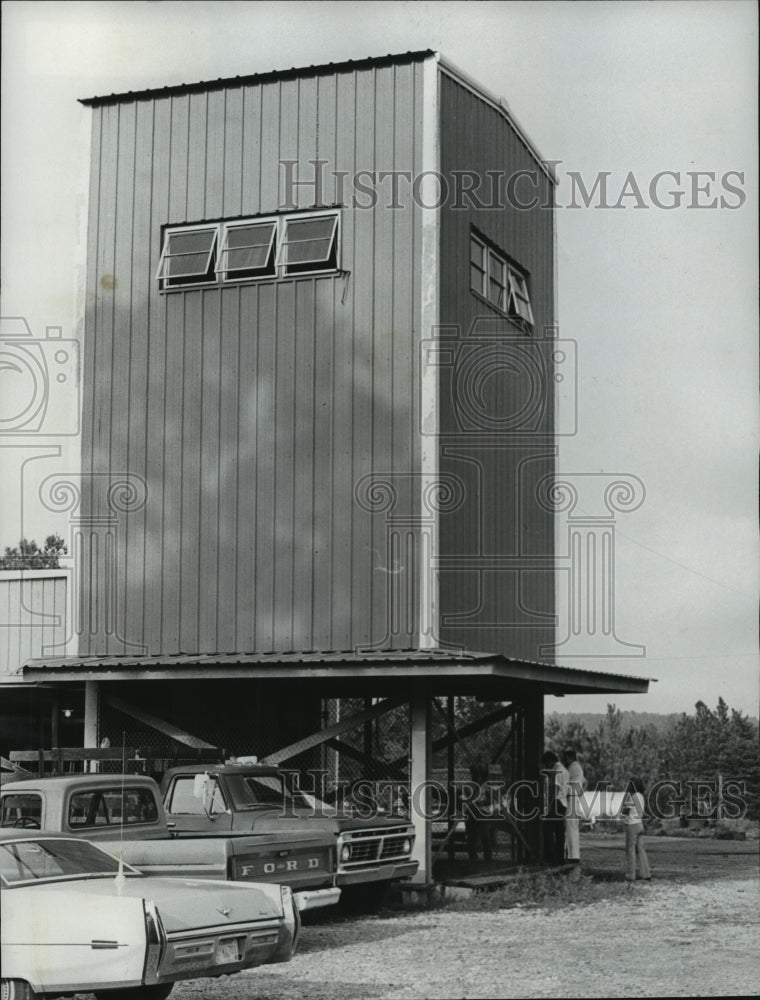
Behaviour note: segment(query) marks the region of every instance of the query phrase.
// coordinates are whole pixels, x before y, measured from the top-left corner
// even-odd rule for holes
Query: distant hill
[[[624,730],[651,726],[660,732],[666,732],[680,717],[681,713],[671,713],[665,714],[650,712],[622,711],[622,726]],[[576,721],[583,724],[589,733],[593,733],[606,717],[606,713],[556,712],[546,713],[546,722],[555,716],[561,722]]]

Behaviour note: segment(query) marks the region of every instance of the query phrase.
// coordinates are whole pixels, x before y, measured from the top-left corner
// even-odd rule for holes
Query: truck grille
[[[355,842],[350,844],[351,852],[350,862],[368,861],[373,861],[377,859],[380,846],[380,840],[363,840],[365,841]]]
[[[381,858],[385,858],[396,857],[405,853],[403,847],[405,837],[401,836],[397,837],[388,837],[384,839],[381,854]]]
[[[348,859],[340,861],[339,867],[353,868],[363,865],[378,865],[388,861],[409,857],[411,853],[409,846],[405,850],[404,843],[412,843],[414,831],[405,827],[396,827],[388,830],[364,830],[351,832],[345,837],[344,846],[349,846],[350,854]]]

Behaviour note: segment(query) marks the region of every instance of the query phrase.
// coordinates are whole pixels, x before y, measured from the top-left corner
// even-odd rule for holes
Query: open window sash
[[[273,252],[277,223],[273,220],[266,222],[249,223],[237,226],[226,226],[217,269],[224,277],[266,276],[275,274]]]
[[[278,249],[276,262],[278,266],[284,266],[286,270],[291,267],[299,267],[322,264],[327,268],[334,254],[338,221],[337,215],[293,218],[285,220],[282,240]]]
[[[218,226],[186,230],[170,230],[166,232],[156,277],[167,282],[179,279],[197,281],[207,280],[211,281],[215,280],[213,257],[217,242]]]

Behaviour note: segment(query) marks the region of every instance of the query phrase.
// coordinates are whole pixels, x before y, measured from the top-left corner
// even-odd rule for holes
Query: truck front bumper
[[[366,883],[385,881],[391,881],[410,877],[416,874],[419,866],[419,862],[410,860],[368,869],[363,869],[340,872],[336,875],[335,882],[337,886],[348,886]]]
[[[334,887],[329,888],[299,891],[294,893],[294,898],[299,912],[337,904],[340,898],[341,892],[340,888]]]

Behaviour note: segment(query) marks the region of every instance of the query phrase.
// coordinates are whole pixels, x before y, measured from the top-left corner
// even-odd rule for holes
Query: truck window
[[[168,802],[167,811],[173,815],[217,815],[226,811],[226,805],[223,794],[215,777],[208,776],[208,784],[205,799],[196,795],[197,784],[194,776],[176,777],[172,786]]]
[[[41,824],[42,802],[40,795],[31,793],[10,793],[2,796],[2,815],[0,823],[1,827],[20,827],[39,828]]]
[[[158,818],[158,812],[154,796],[148,788],[127,788],[123,789],[97,789],[72,795],[69,802],[68,822],[70,827],[80,828],[124,823],[128,825],[132,824],[156,822]]]

